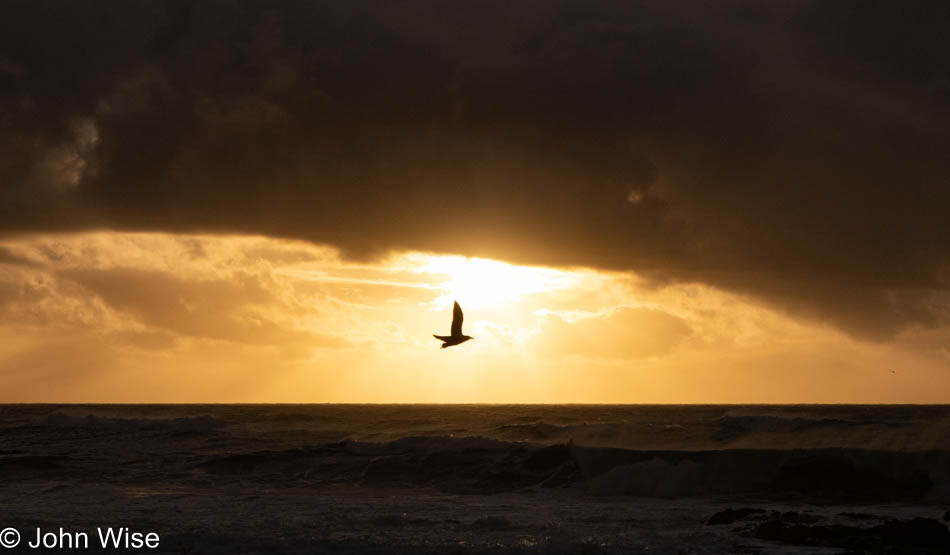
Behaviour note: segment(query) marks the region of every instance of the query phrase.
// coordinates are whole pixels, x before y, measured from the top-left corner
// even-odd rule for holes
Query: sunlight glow
[[[507,303],[519,301],[521,296],[570,287],[575,279],[570,273],[549,268],[518,266],[487,259],[452,256],[426,256],[427,259],[421,267],[422,272],[446,277],[437,285],[441,295],[433,301],[434,307],[440,309],[450,305],[457,299],[465,307],[479,308],[497,307]]]
[[[735,294],[697,283],[655,285],[630,273],[612,273],[584,268],[557,269],[422,252],[398,252],[378,261],[347,260],[332,248],[268,237],[114,232],[26,235],[0,241],[0,402],[237,402],[494,403],[843,402],[901,402],[946,403],[946,330],[906,331],[891,344],[863,344],[822,324],[794,318]],[[444,351],[432,334],[448,334],[456,298],[466,312],[463,331],[476,339]]]

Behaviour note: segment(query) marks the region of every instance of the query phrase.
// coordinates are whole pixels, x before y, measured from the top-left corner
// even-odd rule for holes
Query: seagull
[[[451,325],[451,335],[447,336],[432,335],[437,339],[443,342],[442,349],[460,344],[474,337],[462,334],[463,313],[461,307],[455,300],[453,310],[453,317]]]

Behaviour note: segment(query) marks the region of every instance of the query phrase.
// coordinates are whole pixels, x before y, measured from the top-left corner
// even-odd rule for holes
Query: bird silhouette
[[[441,346],[442,349],[460,344],[474,338],[470,336],[462,334],[463,313],[461,307],[455,300],[453,310],[453,317],[451,325],[451,335],[446,336],[432,335],[444,343]]]

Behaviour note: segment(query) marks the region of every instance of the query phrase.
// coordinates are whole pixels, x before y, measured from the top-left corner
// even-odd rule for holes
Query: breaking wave
[[[204,471],[221,475],[252,474],[259,478],[274,474],[291,481],[312,477],[318,468],[323,478],[343,483],[359,483],[366,487],[429,487],[444,491],[467,492],[509,491],[528,488],[570,488],[587,494],[668,497],[739,493],[770,496],[795,496],[852,503],[903,500],[941,501],[950,498],[950,454],[943,451],[884,451],[840,448],[781,450],[732,449],[696,451],[637,450],[580,446],[571,442],[548,445],[504,441],[481,437],[418,436],[382,443],[343,441],[301,449],[259,451],[210,457],[197,466]]]
[[[356,487],[371,491],[415,489],[465,493],[566,490],[581,495],[621,495],[670,498],[718,494],[800,498],[827,502],[950,501],[950,409],[943,407],[748,407],[698,406],[694,407],[374,406],[74,406],[0,407],[0,429],[9,440],[0,453],[0,470],[14,476],[91,480],[108,468],[109,479],[130,484],[162,483],[170,486],[211,483],[221,487],[251,483],[301,491]]]

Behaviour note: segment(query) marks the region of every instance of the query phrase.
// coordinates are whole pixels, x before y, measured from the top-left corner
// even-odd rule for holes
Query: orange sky
[[[941,386],[950,360],[946,331],[911,328],[884,343],[855,339],[820,321],[804,320],[775,311],[751,299],[698,284],[656,285],[630,273],[515,266],[495,261],[403,251],[375,261],[346,261],[332,248],[264,237],[103,232],[25,236],[0,242],[0,402],[379,402],[618,403],[950,403],[950,391]],[[465,309],[465,329],[476,340],[442,351],[431,333],[447,334],[454,299]]]

